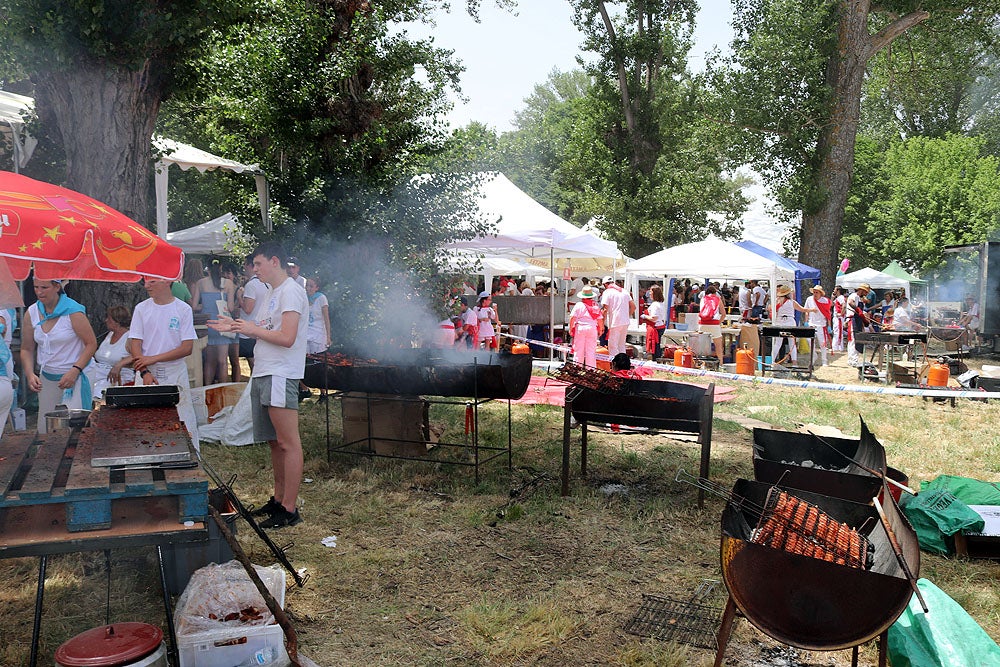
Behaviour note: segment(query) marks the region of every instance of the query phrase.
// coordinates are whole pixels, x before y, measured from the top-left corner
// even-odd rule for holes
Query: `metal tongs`
[[[127,471],[150,470],[160,470],[191,469],[199,466],[199,462],[195,460],[189,460],[187,461],[172,461],[144,464],[126,464],[111,466],[111,471]]]

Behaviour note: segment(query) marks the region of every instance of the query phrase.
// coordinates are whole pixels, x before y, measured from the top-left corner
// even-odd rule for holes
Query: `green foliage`
[[[894,258],[906,267],[925,275],[944,262],[943,246],[984,242],[1000,227],[1000,158],[983,153],[984,139],[948,135],[942,138],[918,137],[895,143],[883,154],[873,151],[874,142],[866,141],[857,161],[864,188],[851,194],[857,215],[850,235],[844,238],[844,253],[857,265],[883,266]],[[866,214],[864,210],[866,198],[869,202]],[[864,226],[856,224],[865,219]]]

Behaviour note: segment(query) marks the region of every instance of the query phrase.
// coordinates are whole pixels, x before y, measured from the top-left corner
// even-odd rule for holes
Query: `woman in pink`
[[[573,338],[573,361],[586,366],[596,367],[596,353],[597,341],[603,330],[603,319],[601,307],[594,302],[596,295],[594,287],[587,285],[578,294],[580,300],[572,309],[569,322],[570,334]]]

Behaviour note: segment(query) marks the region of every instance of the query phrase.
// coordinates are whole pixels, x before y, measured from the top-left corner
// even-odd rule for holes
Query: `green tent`
[[[920,279],[907,272],[897,261],[892,260],[882,272],[909,282],[916,285],[923,285],[928,284],[926,280]]]

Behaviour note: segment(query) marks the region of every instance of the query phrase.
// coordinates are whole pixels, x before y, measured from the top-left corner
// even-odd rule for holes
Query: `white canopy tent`
[[[236,173],[248,172],[254,176],[257,189],[262,221],[265,229],[270,231],[269,200],[269,193],[267,180],[257,164],[247,165],[220,157],[186,144],[159,136],[153,136],[153,146],[162,154],[155,164],[155,185],[157,234],[165,239],[168,233],[168,209],[167,194],[170,166],[175,165],[185,171],[193,167],[202,173],[219,169]]]
[[[13,148],[12,160],[14,173],[18,173],[28,162],[38,141],[26,131],[24,118],[25,114],[30,114],[35,106],[33,98],[0,90],[0,132]]]
[[[876,289],[894,289],[903,288],[908,297],[910,290],[910,284],[907,280],[867,267],[856,271],[845,274],[837,278],[836,284],[846,287],[851,287],[855,288],[864,283]]]
[[[245,244],[250,240],[239,228],[236,219],[232,213],[227,213],[219,217],[197,226],[167,234],[166,239],[169,243],[181,248],[187,254],[229,255],[233,254],[233,244]]]
[[[540,259],[547,267],[553,285],[558,260],[566,258],[600,258],[614,264],[618,262],[624,263],[624,259],[616,244],[593,235],[564,220],[544,207],[515,185],[501,172],[486,173],[478,189],[478,215],[496,225],[496,235],[457,241],[445,245],[444,249],[461,249],[474,251],[490,257],[502,257],[538,265]],[[550,304],[550,331],[554,318],[554,297]],[[492,275],[486,275],[486,285],[491,283]]]
[[[771,295],[771,303],[777,302],[776,289],[779,281],[794,282],[795,272],[771,260],[732,243],[714,238],[703,241],[676,246],[630,262],[626,265],[626,274],[631,288],[636,290],[638,277],[653,278],[701,277],[727,280],[768,279]]]

